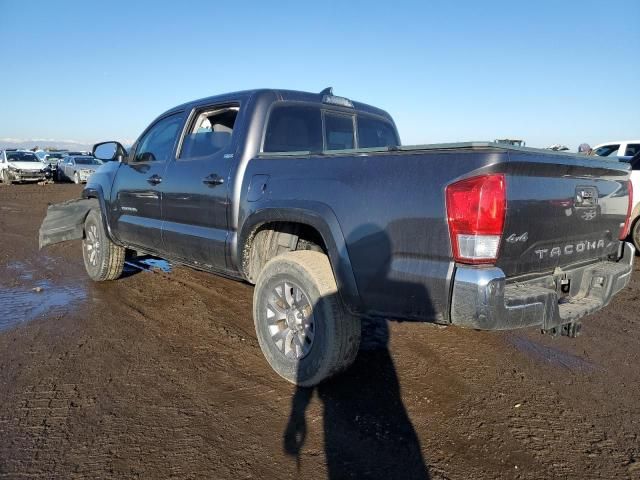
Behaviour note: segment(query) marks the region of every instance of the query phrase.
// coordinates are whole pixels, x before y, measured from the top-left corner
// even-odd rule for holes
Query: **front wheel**
[[[104,281],[117,279],[122,273],[124,267],[125,255],[126,249],[115,244],[108,238],[100,214],[99,210],[91,210],[85,219],[84,230],[84,238],[82,244],[84,262],[86,270],[91,279],[95,281]]]
[[[266,264],[258,277],[254,291],[253,314],[258,341],[268,362],[277,373],[290,382],[302,386],[313,386],[347,368],[356,358],[360,341],[360,319],[346,312],[338,293],[334,276],[327,256],[322,253],[313,251],[295,251],[275,257]]]
[[[79,184],[81,183],[79,174],[76,171],[74,174],[74,182],[75,184]]]
[[[3,169],[0,173],[0,181],[5,184],[10,185],[11,185],[12,182],[9,179],[9,177],[6,169]]]

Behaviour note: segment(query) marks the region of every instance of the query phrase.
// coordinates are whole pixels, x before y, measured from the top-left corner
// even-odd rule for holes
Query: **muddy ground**
[[[352,370],[315,390],[297,390],[276,376],[264,360],[254,334],[251,313],[252,287],[174,265],[171,272],[130,270],[125,279],[96,285],[85,276],[79,242],[37,250],[37,231],[47,204],[78,196],[80,188],[74,185],[0,186],[0,478],[274,478],[432,478],[436,479],[551,478],[640,478],[640,273],[637,268],[630,287],[603,311],[584,320],[583,335],[576,339],[543,337],[535,330],[489,333],[411,323],[388,323],[389,349],[363,350]]]

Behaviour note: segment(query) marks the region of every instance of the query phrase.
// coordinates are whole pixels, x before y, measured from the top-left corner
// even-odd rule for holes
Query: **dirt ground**
[[[422,478],[445,479],[640,478],[640,274],[637,267],[631,284],[608,308],[584,320],[582,336],[576,339],[543,337],[537,330],[492,333],[397,322],[374,326],[378,333],[389,336],[389,348],[363,350],[351,370],[316,389],[296,389],[275,375],[263,358],[254,333],[251,315],[252,287],[174,265],[171,272],[130,270],[126,277],[114,282],[94,284],[85,276],[79,241],[37,250],[37,231],[48,204],[79,196],[80,188],[74,185],[0,186],[0,478],[250,478],[273,479],[304,478]]]

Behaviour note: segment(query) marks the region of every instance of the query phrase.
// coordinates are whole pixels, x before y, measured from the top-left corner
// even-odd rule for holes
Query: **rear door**
[[[64,176],[68,179],[72,179],[73,177],[74,160],[73,157],[67,157],[64,162]]]
[[[169,163],[161,186],[163,219],[163,250],[171,256],[198,265],[221,270],[226,268],[225,248],[228,232],[227,212],[229,203],[229,172],[234,159],[235,145],[233,133],[239,105],[235,103],[226,103],[197,109],[192,112],[179,150]]]
[[[162,247],[161,226],[162,221],[161,206],[161,187],[168,162],[173,153],[184,122],[184,113],[180,112],[163,117],[150,126],[138,141],[126,163],[121,164],[113,184],[114,200],[113,224],[118,238],[127,245],[139,246],[145,249],[160,252]]]

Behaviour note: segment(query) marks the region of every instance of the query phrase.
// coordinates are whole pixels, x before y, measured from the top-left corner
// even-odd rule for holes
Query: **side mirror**
[[[125,159],[127,154],[125,149],[120,143],[113,141],[105,142],[94,145],[92,153],[94,157],[100,160],[105,161],[113,161],[115,160],[121,162]]]

